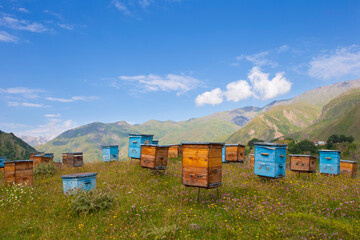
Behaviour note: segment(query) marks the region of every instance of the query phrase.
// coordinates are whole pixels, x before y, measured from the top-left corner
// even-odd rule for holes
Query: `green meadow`
[[[223,164],[223,186],[219,188],[219,193],[214,189],[201,189],[198,201],[198,188],[186,188],[181,183],[181,159],[170,159],[165,175],[148,169],[141,168],[136,160],[108,163],[91,163],[79,168],[68,168],[58,169],[55,175],[35,175],[33,187],[4,186],[4,173],[0,173],[0,239],[360,239],[360,178],[351,178],[344,176],[329,176],[317,174],[299,174],[287,171],[284,179],[263,180],[254,174],[247,164]],[[67,196],[63,194],[61,175],[77,172],[98,172],[96,194],[106,193],[113,198],[112,207],[98,211],[77,214],[73,209],[73,202],[76,196]]]

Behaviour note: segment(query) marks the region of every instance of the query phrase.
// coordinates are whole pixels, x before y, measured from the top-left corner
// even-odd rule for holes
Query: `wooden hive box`
[[[6,157],[0,157],[0,168],[4,168],[4,164],[6,161]]]
[[[357,161],[341,160],[340,163],[340,174],[349,176],[355,178],[357,174]]]
[[[251,168],[254,168],[255,157],[254,154],[251,154],[249,155],[250,159],[249,163]]]
[[[326,174],[330,174],[339,175],[340,173],[340,156],[341,152],[336,150],[319,150],[319,169],[320,173]]]
[[[203,142],[195,142],[193,143],[182,143],[182,152],[183,156],[182,161],[182,181],[183,185],[191,187],[212,188],[216,188],[222,186],[222,149],[224,145],[223,143]]]
[[[119,146],[117,145],[105,145],[107,146],[102,146],[103,161],[106,162],[114,161],[118,161],[119,159]]]
[[[143,134],[129,134],[129,142],[128,157],[131,158],[140,159],[141,155],[141,145],[146,144],[152,144],[153,139],[153,135]]]
[[[291,171],[300,172],[306,172],[311,173],[316,172],[316,157],[309,155],[301,155],[291,154],[289,155],[290,159],[290,169]]]
[[[154,145],[152,144],[150,145],[142,145],[141,148],[141,153],[140,166],[146,168],[154,169],[159,170],[165,170],[167,167],[168,156],[169,146]]]
[[[78,173],[66,175],[62,175],[61,177],[63,182],[63,193],[66,194],[70,194],[74,193],[79,190],[83,190],[88,191],[96,188],[96,178],[97,174],[98,173],[95,172],[91,173]]]
[[[180,146],[181,145],[171,145],[169,148],[169,152],[168,157],[171,158],[177,157],[179,156]]]
[[[54,153],[38,153],[36,154],[31,154],[31,160],[33,160],[33,162],[34,166],[35,166],[40,163],[48,163],[53,162],[54,155],[52,154]]]
[[[285,144],[270,143],[262,142],[257,142],[259,143],[254,143],[255,147],[255,152],[254,173],[260,176],[272,178],[276,178],[285,177],[286,159],[286,155],[287,145]]]
[[[71,152],[69,153],[63,153],[62,155],[63,165],[71,167],[78,167],[83,166],[83,153],[81,152]]]
[[[225,147],[225,161],[228,162],[244,162],[245,156],[245,146],[240,144],[226,144]]]
[[[18,184],[31,186],[33,183],[33,160],[13,160],[15,161],[5,162],[4,166],[5,176],[5,183],[12,184]]]

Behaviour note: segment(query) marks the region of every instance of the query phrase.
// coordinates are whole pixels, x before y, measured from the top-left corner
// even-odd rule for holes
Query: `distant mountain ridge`
[[[9,160],[19,160],[28,159],[30,155],[31,152],[35,152],[36,150],[32,147],[16,136],[12,133],[8,133],[1,131],[0,132],[0,156],[4,156]]]
[[[19,136],[21,139],[33,147],[36,147],[38,145],[44,144],[52,139],[48,138],[50,137],[38,136]]]

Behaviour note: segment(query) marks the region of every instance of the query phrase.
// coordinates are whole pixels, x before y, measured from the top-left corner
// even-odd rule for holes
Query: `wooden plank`
[[[354,163],[344,162],[341,161],[340,164],[340,174],[355,178],[357,174],[357,162]]]
[[[28,185],[32,185],[33,183],[33,170],[31,169],[29,170],[22,170],[16,171],[16,175],[15,180],[16,184]]]
[[[215,183],[222,184],[222,167],[210,167],[209,170],[209,187],[212,184],[217,184]]]
[[[16,162],[15,165],[15,169],[16,171],[27,170],[32,170],[33,168],[33,162],[29,161],[25,161],[27,162]]]
[[[4,163],[4,167],[5,183],[15,183],[15,175],[16,177],[15,170],[15,163]]]
[[[182,179],[183,185],[197,187],[208,187],[208,168],[204,167],[183,167],[182,175]]]

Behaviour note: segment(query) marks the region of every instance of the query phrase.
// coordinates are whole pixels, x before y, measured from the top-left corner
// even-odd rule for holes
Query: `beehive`
[[[340,161],[340,174],[349,176],[355,178],[357,174],[357,161],[341,160]]]
[[[251,168],[254,168],[254,164],[255,160],[254,154],[250,154],[249,158],[250,156],[250,159],[249,163]]]
[[[96,188],[96,177],[97,173],[77,173],[73,174],[65,175],[61,176],[63,183],[63,193],[66,194],[70,194],[74,193],[79,190],[84,190],[88,191]]]
[[[197,142],[193,143],[182,143],[182,181],[183,185],[191,187],[214,188],[218,187],[222,185],[222,149],[224,145],[223,143],[203,142]]]
[[[319,169],[320,173],[328,174],[332,174],[336,175],[340,174],[340,151],[334,150],[319,150]]]
[[[4,164],[6,161],[6,157],[0,157],[0,168],[4,168]]]
[[[156,145],[150,144],[152,145],[142,145],[141,148],[141,153],[140,166],[145,168],[149,168],[159,170],[165,170],[167,167],[168,156],[169,146],[167,146],[163,145],[163,146]]]
[[[240,144],[226,144],[225,147],[225,161],[228,162],[243,162],[245,157],[245,146]]]
[[[226,152],[225,148],[225,144],[222,149],[222,161],[223,163],[227,163],[226,159],[225,158],[225,150]]]
[[[117,145],[105,145],[107,146],[102,146],[103,161],[105,162],[114,161],[118,161],[119,157],[119,146]]]
[[[35,166],[40,163],[48,163],[53,162],[53,161],[54,156],[53,153],[48,153],[40,152],[35,154],[33,153],[30,154],[30,160],[33,160],[34,167]]]
[[[159,140],[152,140],[152,144],[154,145],[158,145],[159,144]]]
[[[169,151],[168,156],[170,158],[178,157],[179,156],[180,146],[181,145],[172,145],[169,147]]]
[[[316,172],[316,157],[309,155],[302,155],[290,154],[290,167],[291,171],[300,172],[308,172],[308,173],[312,172]]]
[[[33,160],[13,160],[15,161],[6,162],[4,163],[5,179],[5,183],[13,184],[32,185],[33,183]]]
[[[83,165],[83,153],[81,152],[72,152],[68,153],[63,153],[62,155],[62,159],[63,165],[71,167],[79,167]]]
[[[254,173],[257,175],[266,177],[275,178],[285,177],[286,159],[286,154],[287,144],[268,143],[264,142],[260,142],[258,143],[254,143],[255,147],[255,152]]]
[[[154,135],[140,134],[129,134],[129,142],[128,157],[133,158],[140,159],[141,155],[141,145],[146,144],[152,144],[153,136]]]

